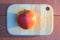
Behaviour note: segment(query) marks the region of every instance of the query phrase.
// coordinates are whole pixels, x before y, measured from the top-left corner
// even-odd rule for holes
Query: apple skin
[[[22,10],[24,11],[20,11],[17,16],[17,22],[19,26],[20,27],[24,29],[30,29],[35,26],[36,22],[36,17],[35,13],[30,10]]]

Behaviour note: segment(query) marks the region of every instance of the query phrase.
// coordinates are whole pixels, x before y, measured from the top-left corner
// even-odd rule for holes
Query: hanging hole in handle
[[[48,7],[46,7],[46,10],[49,11],[51,9]]]

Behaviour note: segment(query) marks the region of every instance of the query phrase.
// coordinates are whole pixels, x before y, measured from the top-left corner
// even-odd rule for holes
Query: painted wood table
[[[0,40],[60,40],[60,0],[12,0],[14,1],[10,0],[0,0]],[[52,6],[54,10],[54,29],[52,34],[47,36],[41,36],[29,37],[19,37],[21,36],[18,37],[9,35],[6,29],[7,23],[7,17],[6,19],[7,15],[7,11],[6,13],[7,9],[7,7],[12,4],[48,4]]]

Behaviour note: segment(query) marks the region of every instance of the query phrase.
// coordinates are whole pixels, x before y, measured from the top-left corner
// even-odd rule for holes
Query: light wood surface
[[[12,0],[14,1],[10,0],[0,0],[0,40],[60,40],[60,0],[32,0],[34,1],[30,0],[31,1],[27,0]],[[43,36],[31,37],[17,37],[9,35],[6,29],[6,11],[7,7],[11,4],[12,4],[16,3],[14,4],[18,3],[23,4],[21,3],[25,4],[24,3],[26,4],[29,3],[27,4],[32,3],[30,4],[35,3],[41,3],[39,4],[44,3],[42,4],[46,3],[52,5],[54,9],[54,30],[52,34],[48,36]]]

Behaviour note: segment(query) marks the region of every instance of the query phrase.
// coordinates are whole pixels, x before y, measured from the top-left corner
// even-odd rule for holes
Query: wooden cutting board
[[[17,35],[22,36],[26,35],[25,36],[33,35],[31,36],[38,35],[50,35],[53,31],[53,9],[50,5],[46,4],[13,4],[9,6],[7,10],[7,27],[8,33],[12,35],[16,35],[17,37]],[[33,28],[29,30],[25,30],[19,27],[16,21],[16,17],[18,12],[23,9],[33,10],[31,11],[35,12],[36,15],[39,20],[38,21],[34,28]],[[45,9],[48,7],[49,7],[49,10]]]

